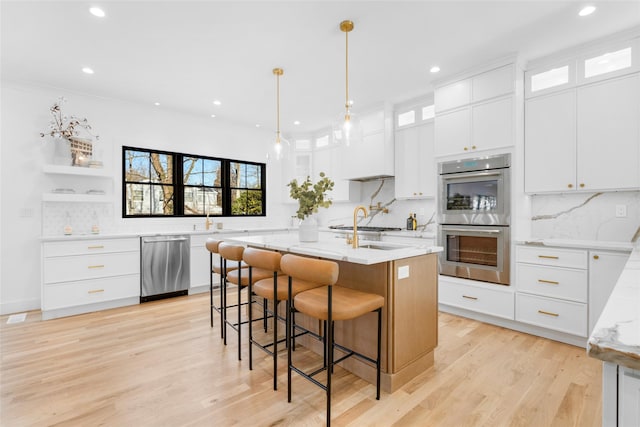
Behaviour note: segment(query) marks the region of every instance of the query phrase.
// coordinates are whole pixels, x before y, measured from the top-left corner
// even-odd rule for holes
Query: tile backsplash
[[[532,238],[548,238],[611,241],[629,242],[640,225],[640,191],[622,191],[618,192],[541,195],[532,196]],[[616,209],[622,205],[626,211],[626,217],[616,217]]]
[[[107,203],[78,203],[56,202],[45,202],[42,206],[43,211],[42,232],[42,236],[56,236],[63,235],[65,226],[70,226],[72,230],[72,235],[78,235],[91,234],[93,225],[99,226],[99,234],[107,234],[116,232],[114,221],[113,204]]]

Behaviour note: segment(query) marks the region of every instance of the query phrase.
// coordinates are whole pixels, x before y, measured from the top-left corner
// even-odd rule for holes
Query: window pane
[[[221,187],[222,183],[222,165],[220,160],[216,160],[203,159],[203,182],[205,186],[212,186]]]
[[[262,191],[250,190],[232,190],[231,197],[232,195],[232,215],[262,215]]]
[[[434,105],[430,105],[422,108],[422,120],[426,120],[429,119],[434,118],[435,114],[435,112]]]
[[[141,184],[126,184],[126,199],[125,203],[126,205],[125,209],[126,215],[150,215],[150,186]]]
[[[183,181],[185,185],[203,185],[203,160],[195,157],[189,157],[185,156],[183,159]]]
[[[317,148],[324,147],[329,145],[329,135],[325,135],[316,139],[316,146]]]
[[[151,207],[153,215],[173,215],[174,208],[173,201],[174,194],[172,186],[160,185],[152,185],[151,188],[152,194]]]
[[[125,181],[130,182],[149,182],[150,176],[149,170],[150,160],[149,153],[145,152],[130,150],[125,150],[124,160],[125,162]]]
[[[398,126],[403,126],[415,123],[415,110],[411,110],[404,113],[398,114]]]
[[[584,77],[588,78],[626,68],[631,67],[631,47],[629,47],[624,49],[613,52],[609,52],[599,56],[585,60],[585,66]]]
[[[151,182],[169,184],[173,183],[173,160],[171,155],[156,153],[151,152],[150,157],[152,170],[151,177]]]
[[[569,80],[569,66],[564,66],[562,67],[553,69],[533,75],[531,77],[531,92],[534,92],[553,87],[567,83]]]

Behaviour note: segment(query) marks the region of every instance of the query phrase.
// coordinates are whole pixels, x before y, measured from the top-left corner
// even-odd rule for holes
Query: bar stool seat
[[[238,271],[237,267],[231,271],[227,271],[227,275],[226,275],[228,282],[238,285],[239,282],[242,287],[248,286],[249,282],[249,273],[248,275],[249,268],[245,267],[241,269],[243,271]],[[252,282],[255,283],[258,281],[265,279],[271,279],[273,272],[265,269],[259,268],[252,268]]]
[[[288,276],[282,274],[277,276],[277,298],[274,298],[275,291],[273,281],[265,279],[257,282],[253,285],[253,292],[269,300],[286,301],[288,298]],[[302,292],[315,288],[319,286],[317,283],[299,280],[294,280],[292,284],[292,291],[294,296]]]
[[[332,320],[336,321],[341,320],[350,320],[376,310],[384,305],[384,297],[374,294],[351,289],[336,285],[333,287],[332,298]],[[328,307],[327,303],[328,295],[328,287],[320,287],[303,292],[295,296],[295,306],[297,311],[304,313],[312,317],[322,320],[328,320]]]

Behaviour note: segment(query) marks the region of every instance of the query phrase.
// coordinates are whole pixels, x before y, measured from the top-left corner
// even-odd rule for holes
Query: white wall
[[[54,147],[48,138],[40,138],[39,133],[48,129],[50,118],[49,107],[62,95],[69,101],[62,107],[65,114],[86,117],[94,130],[100,137],[99,147],[103,151],[105,166],[113,171],[114,203],[100,209],[102,227],[112,232],[190,231],[195,223],[201,229],[205,223],[203,219],[164,218],[144,219],[121,219],[121,149],[122,145],[183,152],[199,155],[214,156],[267,163],[267,216],[263,218],[223,218],[225,228],[244,228],[287,225],[288,217],[281,202],[282,191],[268,191],[282,186],[280,167],[267,160],[267,154],[270,147],[271,132],[237,125],[206,117],[202,118],[155,107],[84,95],[53,88],[36,87],[3,80],[1,98],[2,121],[0,155],[0,254],[0,314],[40,308],[40,238],[43,230],[52,230],[43,226],[43,213],[59,210],[78,209],[79,205],[67,204],[62,207],[42,204],[41,193],[51,191],[52,180],[42,173],[43,165],[51,161]]]

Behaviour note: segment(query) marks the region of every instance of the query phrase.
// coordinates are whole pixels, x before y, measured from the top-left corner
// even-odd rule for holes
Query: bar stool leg
[[[225,338],[226,328],[224,323],[223,314],[223,310],[226,309],[226,298],[222,294],[223,287],[226,280],[226,263],[224,263],[222,258],[220,255],[220,285],[219,287],[221,294],[220,298],[221,302],[220,308],[221,322],[221,338]]]
[[[381,373],[380,375],[381,367],[381,341],[382,319],[382,308],[377,308],[378,318],[378,325],[377,348],[376,371],[376,377],[377,381],[376,390],[376,400],[380,400],[380,381]]]
[[[241,282],[242,284],[241,275],[242,277],[241,270],[241,262],[238,262],[238,271],[237,302],[237,311],[238,345],[238,360],[241,361],[241,301],[241,293],[242,289]]]
[[[327,327],[325,332],[327,336],[328,350],[328,366],[327,373],[326,396],[327,401],[326,422],[327,427],[330,427],[331,417],[331,392],[333,365],[333,349],[334,345],[332,311],[332,290],[333,286],[328,286],[328,300]]]
[[[286,334],[287,356],[287,378],[288,400],[289,404],[291,402],[291,398],[292,392],[291,387],[292,377],[291,373],[292,357],[292,336],[292,315],[293,317],[292,308],[292,279],[290,276],[288,279],[288,296],[286,310]]]
[[[226,310],[227,302],[227,286],[226,277],[222,281],[223,285],[223,290],[221,307],[222,313],[223,333],[224,345],[227,345],[227,308]],[[223,270],[226,276],[226,268],[227,262],[225,258],[223,261],[224,265]]]
[[[210,327],[213,328],[213,313],[214,309],[213,298],[213,255],[214,254],[210,253],[210,265],[209,269],[210,283]]]
[[[252,370],[252,349],[253,345],[252,344],[253,336],[252,323],[253,321],[251,299],[252,301],[252,267],[249,267],[249,277],[248,290],[249,302],[248,323],[249,345],[249,369]]]

